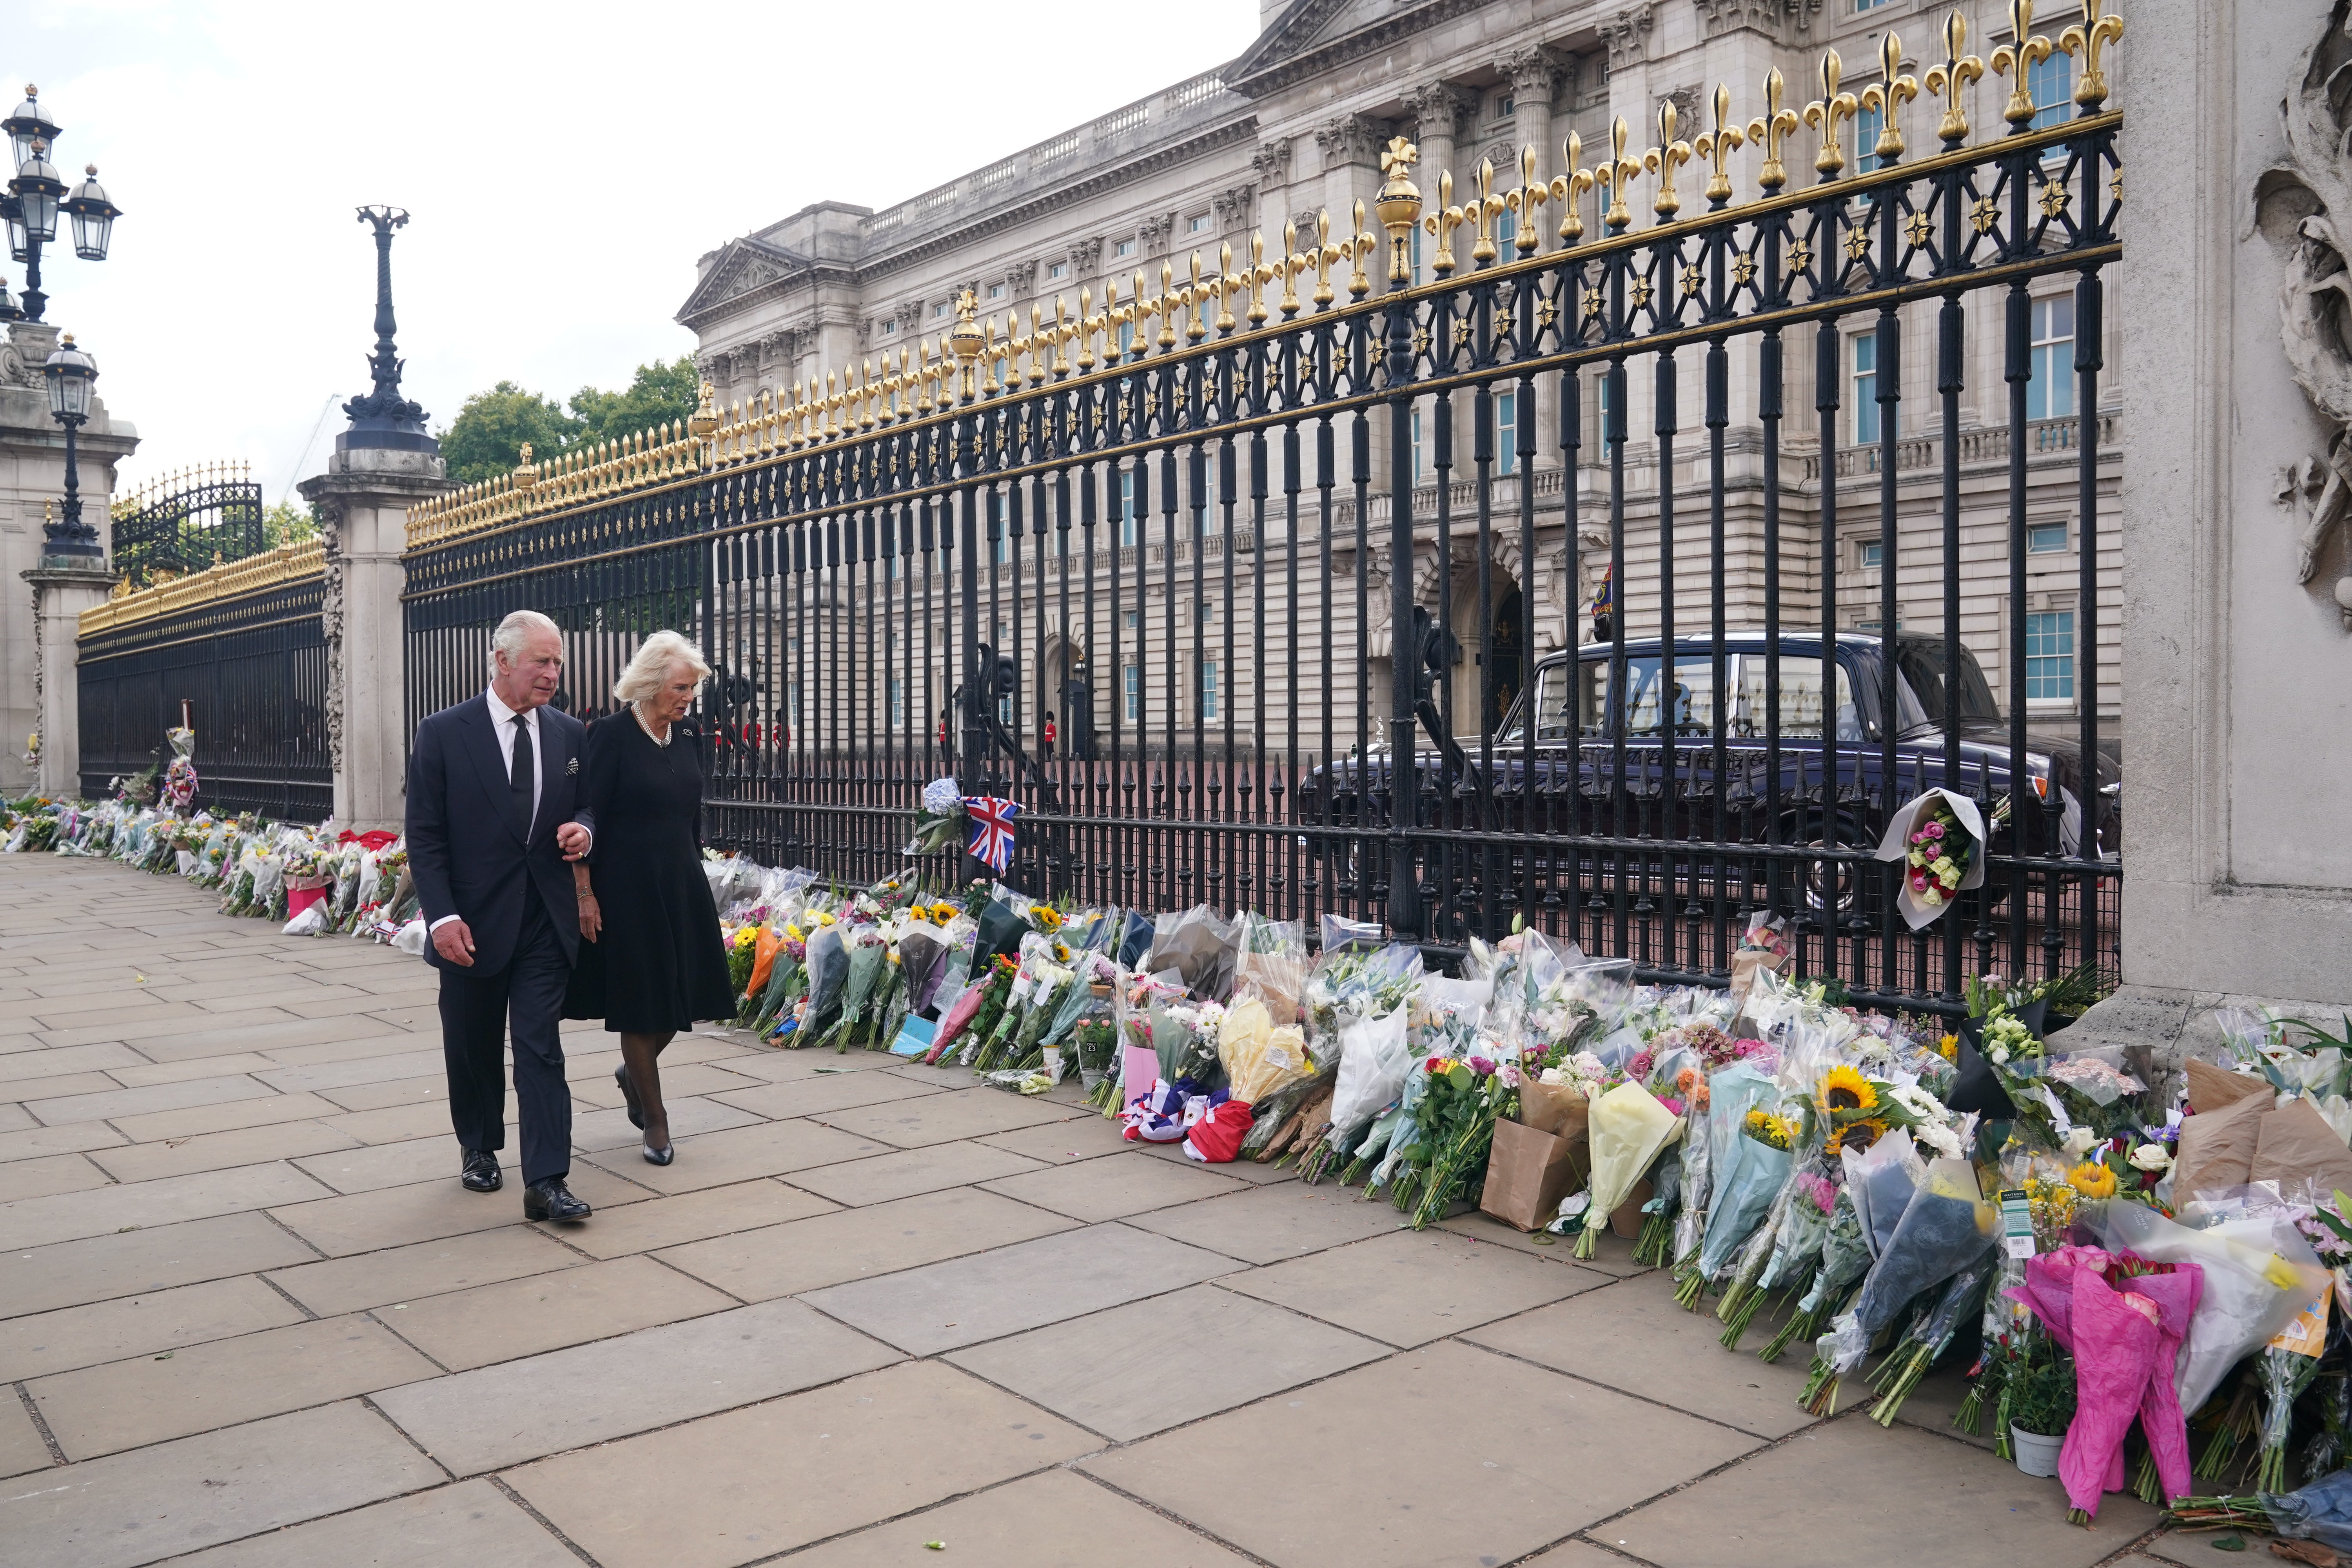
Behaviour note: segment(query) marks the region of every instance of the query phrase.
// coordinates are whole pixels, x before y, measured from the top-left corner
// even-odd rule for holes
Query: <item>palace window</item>
[[[1517,395],[1516,391],[1501,391],[1495,397],[1495,414],[1497,443],[1496,464],[1498,473],[1508,475],[1516,471],[1518,456],[1519,433]]]
[[[1125,665],[1123,672],[1123,685],[1125,717],[1129,721],[1139,722],[1141,716],[1142,685],[1142,674],[1139,663],[1130,661]]]
[[[2032,301],[2030,380],[2027,390],[2027,415],[2030,419],[2067,418],[2074,413],[2073,366],[2074,341],[2073,298],[2065,294]]]
[[[2031,524],[2027,531],[2029,553],[2053,553],[2065,552],[2069,545],[2069,524],[2061,521]]]
[[[2037,110],[2030,125],[2037,130],[2059,123],[2068,118],[2072,108],[2072,57],[2054,51],[2049,58],[2028,66],[2027,85]]]
[[[1192,216],[1188,222],[1188,232],[1195,234],[1209,232],[1213,221],[1210,214],[1203,213]]]
[[[1884,112],[1877,108],[1864,107],[1858,111],[1855,121],[1856,173],[1864,174],[1880,167],[1880,162],[1874,151],[1875,146],[1884,129]]]
[[[1874,444],[1880,439],[1881,431],[1875,357],[1877,340],[1875,333],[1856,336],[1853,341],[1853,438],[1857,445]]]
[[[1047,278],[1052,280],[1059,280],[1065,279],[1068,272],[1067,263],[1051,263],[1047,268]]]
[[[2069,701],[2074,697],[2074,616],[2073,610],[2031,613],[2026,617],[2026,693],[2029,701]]]
[[[987,290],[987,298],[992,301],[1003,300],[1005,296],[1006,290],[1005,285],[1002,282],[990,284]]]
[[[1510,119],[1516,112],[1516,102],[1514,93],[1507,91],[1496,94],[1493,100],[1492,119],[1497,121]]]
[[[896,320],[887,320],[881,323],[881,336],[889,337],[897,335],[900,326]]]
[[[1203,660],[1201,666],[1201,687],[1199,701],[1200,717],[1203,721],[1219,718],[1218,663],[1213,660]]]
[[[931,310],[931,317],[936,320],[944,319],[949,316],[950,310],[950,303],[947,301],[935,302]]]
[[[1118,510],[1118,539],[1120,547],[1133,547],[1137,542],[1137,521],[1134,500],[1135,474],[1130,470],[1119,472]],[[1129,611],[1129,625],[1133,625],[1133,613]]]
[[[1114,253],[1116,257],[1123,258],[1133,257],[1137,251],[1137,242],[1132,239],[1122,239],[1116,243]]]

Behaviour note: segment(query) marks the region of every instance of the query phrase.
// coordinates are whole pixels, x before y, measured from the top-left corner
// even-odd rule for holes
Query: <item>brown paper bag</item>
[[[1638,1239],[1646,1219],[1642,1208],[1654,1194],[1654,1184],[1645,1177],[1637,1183],[1624,1202],[1611,1215],[1610,1226],[1612,1233],[1619,1237],[1630,1240]]]
[[[1559,1202],[1584,1181],[1586,1164],[1584,1138],[1561,1136],[1507,1119],[1496,1122],[1480,1206],[1481,1211],[1522,1231],[1535,1231],[1557,1219]]]
[[[2188,1117],[2182,1121],[2174,1170],[2175,1203],[2206,1193],[2243,1185],[2248,1182],[2263,1118],[2268,1113],[2272,1100],[2266,1096],[2247,1096],[2219,1110]]]
[[[1521,1085],[1518,1121],[1538,1131],[1559,1135],[1572,1141],[1582,1141],[1587,1131],[1590,1104],[1581,1090],[1564,1085],[1549,1085],[1530,1079]]]
[[[2240,1100],[2255,1094],[2269,1095],[2273,1091],[2267,1079],[2236,1073],[2199,1058],[2190,1058],[2186,1065],[2189,1105],[2201,1115],[2220,1110]]]
[[[2352,1190],[2352,1153],[2317,1110],[2306,1100],[2298,1100],[2262,1116],[2248,1183],[2276,1182],[2282,1194],[2292,1199],[2310,1194],[2325,1204],[2337,1189]]]

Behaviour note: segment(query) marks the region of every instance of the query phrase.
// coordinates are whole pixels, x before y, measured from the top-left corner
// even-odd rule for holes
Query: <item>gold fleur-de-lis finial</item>
[[[1763,82],[1765,112],[1750,122],[1747,132],[1748,140],[1761,147],[1765,154],[1759,174],[1759,188],[1768,195],[1782,188],[1787,180],[1782,142],[1803,124],[1799,113],[1783,106],[1785,81],[1778,67],[1769,69]]]
[[[1571,131],[1563,141],[1564,166],[1568,172],[1550,182],[1549,197],[1563,207],[1562,220],[1557,232],[1562,249],[1569,248],[1580,241],[1586,230],[1581,215],[1581,198],[1595,188],[1595,174],[1581,166],[1581,136]]]
[[[2071,56],[2080,56],[2084,63],[2072,97],[2084,113],[2096,112],[2109,92],[2102,63],[2103,46],[2120,39],[2126,28],[2121,16],[2105,15],[2105,0],[2084,0],[2083,23],[2067,27],[2057,45]]]
[[[1435,237],[1436,244],[1431,261],[1432,275],[1440,279],[1448,278],[1455,268],[1456,261],[1452,243],[1454,231],[1466,219],[1465,210],[1454,203],[1454,179],[1450,171],[1440,171],[1437,205],[1422,221],[1423,231]]]
[[[1843,65],[1837,49],[1824,49],[1818,72],[1823,96],[1807,105],[1803,112],[1805,122],[1820,131],[1821,144],[1814,165],[1823,182],[1836,178],[1846,164],[1838,130],[1839,121],[1855,119],[1860,106],[1855,95],[1840,90]]]
[[[1993,72],[2011,78],[2012,89],[2003,110],[2003,117],[2014,134],[2029,129],[2037,112],[2030,80],[2031,66],[2047,60],[2055,48],[2049,37],[2032,34],[2034,6],[2032,0],[2011,0],[2008,8],[2013,40],[1995,49],[1990,61]]]
[[[1370,280],[1363,264],[1378,242],[1366,227],[1367,214],[1366,204],[1359,197],[1352,207],[1356,233],[1347,248],[1353,263],[1348,287],[1351,299],[1361,300],[1370,291]]]
[[[1729,153],[1743,144],[1743,130],[1730,117],[1731,94],[1727,84],[1718,83],[1712,97],[1714,128],[1701,134],[1694,145],[1698,157],[1709,161],[1712,171],[1704,191],[1712,209],[1724,208],[1735,192],[1727,166]]]
[[[1677,138],[1678,109],[1671,98],[1661,103],[1657,116],[1659,142],[1644,153],[1642,166],[1657,178],[1657,189],[1653,204],[1658,222],[1670,222],[1679,210],[1680,199],[1675,186],[1675,168],[1692,160],[1692,149],[1687,142]]]
[[[1476,220],[1476,234],[1472,251],[1473,263],[1481,268],[1493,262],[1499,253],[1493,237],[1493,219],[1502,209],[1502,205],[1492,193],[1494,168],[1491,159],[1482,159],[1477,170],[1478,193],[1475,201],[1465,210]]]
[[[1880,47],[1882,81],[1866,86],[1859,100],[1861,105],[1880,114],[1881,129],[1871,153],[1880,165],[1899,161],[1906,149],[1900,125],[1901,106],[1916,98],[1919,89],[1916,80],[1901,70],[1903,52],[1900,37],[1891,29],[1883,36]]]
[[[1964,88],[1984,76],[1984,61],[1966,52],[1969,22],[1958,9],[1948,13],[1942,30],[1947,59],[1928,69],[1924,79],[1927,90],[1942,96],[1945,107],[1937,127],[1937,136],[1947,149],[1956,148],[1967,140],[1970,130],[1963,104]]]
[[[1626,186],[1643,171],[1643,162],[1625,156],[1631,129],[1622,115],[1614,119],[1612,129],[1612,153],[1596,174],[1596,181],[1609,188],[1612,197],[1601,220],[1612,234],[1622,233],[1632,222],[1633,215],[1626,198]]]
[[[1503,205],[1517,215],[1514,249],[1522,257],[1533,255],[1540,244],[1534,222],[1536,210],[1549,197],[1549,185],[1538,178],[1538,153],[1532,144],[1523,145],[1520,160],[1522,179],[1518,187],[1505,195]]]

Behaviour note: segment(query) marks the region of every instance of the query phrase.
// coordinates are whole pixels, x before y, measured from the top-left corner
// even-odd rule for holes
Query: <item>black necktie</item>
[[[535,764],[531,733],[526,715],[518,714],[513,717],[516,732],[511,762],[510,786],[513,811],[527,838],[532,823],[535,780]]]

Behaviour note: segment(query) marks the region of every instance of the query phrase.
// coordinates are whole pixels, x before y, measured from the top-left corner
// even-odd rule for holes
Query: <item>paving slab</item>
[[[845,1053],[786,1050],[753,1045],[749,1050],[727,1061],[729,1071],[771,1082],[785,1082],[840,1076],[892,1068],[901,1060],[886,1054],[855,1050]],[[738,1042],[748,1040],[749,1036],[738,1036]]]
[[[1106,1154],[1136,1152],[1138,1145],[1124,1139],[1121,1125],[1095,1112],[1090,1114],[984,1136],[976,1141],[985,1145],[1012,1152],[1045,1163],[1065,1163]],[[1227,1166],[1219,1166],[1220,1173],[1230,1173]]]
[[[877,1278],[812,1291],[803,1298],[813,1305],[909,1352],[925,1356],[1169,1291],[1234,1270],[1233,1261],[1220,1255],[1118,1225],[1101,1224]]]
[[[317,1026],[276,1006],[258,1006],[228,1014],[204,1011],[192,1005],[179,1005],[186,1010],[164,1020],[144,1023],[113,1022],[37,1030],[36,1038],[47,1045],[65,1046],[108,1041],[134,1042],[143,1054],[157,1061],[183,1056],[212,1055],[253,1045],[256,1035],[272,1028],[307,1032]]]
[[[625,1172],[628,1179],[664,1193],[679,1193],[787,1173],[887,1151],[889,1145],[806,1121],[760,1123],[709,1133],[676,1137],[674,1163],[667,1167],[651,1167],[631,1148],[590,1155],[590,1163],[606,1169]]]
[[[446,1070],[441,1077],[421,1076],[371,1083],[349,1085],[320,1091],[318,1097],[347,1110],[363,1110],[423,1102],[446,1102],[448,1096]],[[509,1084],[507,1102],[510,1110],[514,1100]]]
[[[340,1257],[523,1222],[518,1168],[510,1163],[506,1166],[507,1184],[497,1193],[477,1194],[462,1187],[457,1179],[457,1157],[454,1141],[449,1146],[446,1178],[298,1204],[272,1211],[273,1216],[329,1256]],[[596,1210],[642,1199],[652,1195],[593,1167],[574,1165],[568,1185]]]
[[[1113,1219],[1247,1190],[1246,1184],[1213,1173],[1202,1165],[1181,1165],[1124,1155],[1110,1156],[982,1184],[985,1189],[1087,1222]]]
[[[314,1047],[335,1040],[367,1040],[363,1054],[379,1056],[407,1037],[392,1026],[363,1015],[321,1019],[290,1016],[276,1008],[236,1016],[207,1018],[203,1028],[138,1040],[142,1052],[157,1060],[213,1055],[230,1050],[247,1049],[273,1055],[279,1047]]]
[[[69,1459],[87,1458],[369,1393],[433,1374],[433,1364],[377,1323],[356,1315],[296,1324],[31,1380],[26,1389]]]
[[[632,1256],[478,1287],[397,1304],[377,1313],[405,1340],[453,1372],[467,1370],[730,1309],[740,1302],[644,1256]]]
[[[1612,1278],[1627,1278],[1656,1271],[1653,1266],[1634,1263],[1631,1256],[1634,1242],[1605,1230],[1598,1239],[1594,1258],[1580,1260],[1573,1257],[1574,1239],[1544,1232],[1524,1233],[1473,1209],[1442,1219],[1435,1227],[1569,1267],[1598,1272]]]
[[[439,1483],[444,1473],[384,1421],[355,1402],[344,1402],[42,1473],[38,1484],[0,1489],[0,1540],[7,1541],[11,1560],[27,1564],[71,1564],[75,1568],[127,1568],[350,1509]]]
[[[1453,1342],[1440,1342],[1081,1462],[1081,1468],[1283,1568],[1395,1568],[1509,1562],[1754,1448],[1753,1437]],[[1268,1506],[1268,1466],[1274,1456],[1362,1455],[1365,1462],[1318,1467],[1312,1482],[1284,1489],[1281,1507]],[[1381,1435],[1396,1435],[1410,1452],[1395,1463],[1381,1463]],[[1885,1535],[1864,1530],[1873,1551],[1885,1554]]]
[[[369,1145],[349,1144],[334,1153],[295,1159],[292,1163],[333,1191],[345,1194],[368,1192],[452,1176],[462,1160],[462,1148],[446,1128],[437,1133],[397,1142]]]
[[[102,1071],[89,1070],[61,1073],[0,1082],[0,1101],[20,1103],[27,1107],[46,1100],[68,1098],[120,1089],[120,1082]]]
[[[58,1153],[96,1149],[122,1143],[126,1140],[105,1122],[89,1121],[57,1127],[33,1126],[0,1132],[0,1163],[47,1157]]]
[[[706,1238],[762,1228],[835,1211],[836,1205],[772,1179],[762,1178],[729,1186],[704,1189],[648,1203],[627,1205],[598,1215],[591,1225],[560,1228],[564,1245],[601,1258],[671,1247]]]
[[[1356,1191],[1331,1185],[1308,1187],[1300,1183],[1259,1187],[1133,1218],[1135,1226],[1256,1264],[1267,1264],[1397,1230],[1405,1221],[1390,1205],[1380,1201],[1362,1202]]]
[[[838,1212],[667,1249],[658,1255],[663,1260],[745,1300],[761,1300],[902,1270],[1071,1228],[1071,1221],[994,1194],[961,1189]]]
[[[1906,1540],[1932,1544],[1937,1561],[1956,1563],[2033,1564],[2035,1568],[2087,1568],[2119,1551],[2158,1523],[2159,1511],[2126,1494],[2111,1494],[2103,1500],[2095,1530],[2067,1524],[2068,1501],[2057,1480],[2025,1477],[2013,1465],[1968,1446],[1902,1426],[1883,1431],[1857,1412],[1796,1436],[1778,1447],[1614,1521],[1599,1536],[1659,1568],[1884,1568],[1888,1542],[1868,1530],[1824,1530],[1823,1521],[1886,1517],[1890,1500],[1899,1499],[1901,1527]]]
[[[579,1255],[529,1225],[515,1225],[279,1269],[268,1276],[271,1284],[322,1316],[386,1306],[509,1279],[582,1266]]]
[[[243,1276],[8,1319],[0,1324],[0,1383],[9,1383],[301,1322],[304,1313],[256,1277]]]
[[[13,1317],[312,1260],[316,1254],[299,1239],[257,1213],[240,1214],[87,1238],[33,1249],[0,1253],[0,1312]]]
[[[251,1073],[278,1066],[269,1058],[250,1052],[236,1052],[210,1057],[156,1062],[141,1061],[137,1066],[114,1066],[106,1069],[108,1076],[126,1087],[144,1087],[203,1078]]]
[[[1228,1277],[1223,1285],[1400,1347],[1412,1347],[1608,1284],[1605,1276],[1555,1268],[1540,1261],[1434,1230],[1416,1233],[1407,1229]]]
[[[899,1359],[897,1352],[795,1301],[773,1301],[396,1388],[377,1395],[375,1403],[433,1456],[458,1475],[474,1475],[840,1379]],[[699,1508],[710,1506],[706,1477],[694,1480]],[[768,1484],[793,1470],[763,1463]],[[659,1479],[672,1494],[680,1481],[674,1472]]]
[[[0,1478],[19,1476],[47,1468],[55,1462],[35,1423],[20,1399],[0,1400]],[[5,1504],[0,1504],[0,1513],[5,1513]],[[23,1489],[10,1488],[11,1493]]]
[[[1042,1169],[1036,1161],[978,1142],[955,1142],[795,1172],[789,1178],[791,1184],[846,1205],[870,1205]]]
[[[1221,1163],[1215,1167],[1218,1173],[1252,1184],[1269,1185],[1296,1182],[1297,1178],[1293,1170],[1273,1163],[1261,1163],[1246,1159]],[[1128,1150],[1140,1157],[1195,1164],[1183,1152],[1181,1142],[1154,1143],[1139,1141],[1127,1145]],[[1097,1113],[1088,1111],[1093,1120],[1102,1120]]]
[[[266,1163],[131,1184],[123,1184],[0,1205],[0,1249],[20,1251],[62,1241],[281,1205],[313,1195],[321,1190],[317,1183],[286,1164]]]
[[[1390,1347],[1265,1303],[1202,1284],[951,1352],[943,1358],[1111,1439],[1131,1441],[1391,1354]],[[1172,1375],[1160,1375],[1170,1346],[1203,1346]]]
[[[28,1107],[38,1121],[51,1126],[244,1100],[267,1098],[278,1091],[251,1077],[237,1075],[129,1089],[120,1088],[27,1100]]]
[[[82,1191],[110,1184],[110,1174],[79,1153],[65,1153],[0,1164],[0,1205],[24,1199]]]
[[[383,1052],[340,1061],[274,1068],[255,1077],[282,1092],[318,1091],[352,1085],[418,1077],[446,1077],[446,1061],[437,1039],[429,1048],[419,1048],[412,1036],[387,1032]]]
[[[1801,1348],[1769,1365],[1755,1355],[1769,1333],[1756,1333],[1741,1351],[1726,1351],[1718,1341],[1724,1327],[1712,1310],[1688,1311],[1679,1307],[1660,1281],[1630,1280],[1591,1291],[1505,1321],[1473,1329],[1464,1337],[1483,1345],[1765,1436],[1777,1438],[1815,1423],[1797,1404],[1808,1376],[1809,1358]]]
[[[1057,1464],[1094,1447],[1097,1440],[951,1367],[918,1362],[630,1440],[563,1455],[506,1476],[513,1489],[605,1568],[730,1568]],[[683,1518],[674,1507],[680,1478],[693,1477],[694,1513]],[[1104,1542],[1097,1562],[1123,1560],[1116,1540]]]
[[[357,1111],[345,1111],[330,1103],[320,1119],[321,1124],[346,1135],[358,1143],[371,1144],[400,1142],[424,1137],[453,1135],[453,1124],[446,1096],[438,1100],[426,1100]],[[511,1129],[517,1125],[515,1104],[509,1090],[502,1120]],[[516,1133],[509,1131],[509,1143],[516,1146]]]
[[[110,1068],[151,1067],[149,1059],[125,1043],[110,1042],[68,1047],[37,1047],[0,1052],[0,1086],[48,1077],[99,1072]]]
[[[787,1560],[795,1568],[868,1568],[880,1563],[919,1563],[933,1558],[928,1544],[937,1540],[956,1568],[1097,1568],[1113,1560],[1123,1568],[1235,1568],[1248,1560],[1071,1470],[1055,1468],[815,1546]]]
[[[760,1082],[757,1087],[740,1088],[719,1096],[728,1103],[773,1121],[918,1098],[940,1092],[942,1086],[927,1085],[880,1072],[848,1072],[780,1082]]]
[[[2213,1544],[2217,1537],[2225,1531],[2170,1530],[2157,1535],[2141,1545],[2142,1556],[2124,1559],[2124,1568],[2154,1568],[2158,1564],[2179,1564],[2183,1568],[2226,1568],[2255,1555],[2252,1551],[2229,1552]],[[2263,1538],[2257,1534],[2241,1538],[2258,1544]]]
[[[707,1133],[761,1124],[763,1120],[751,1111],[708,1098],[689,1097],[666,1101],[673,1146],[683,1146],[686,1141]],[[630,1123],[625,1108],[591,1110],[575,1114],[572,1128],[573,1149],[585,1152],[619,1152],[625,1157],[635,1155],[644,1143],[644,1131]]]
[[[335,1116],[343,1108],[319,1096],[283,1095],[113,1119],[109,1123],[132,1142],[170,1141],[259,1126]]]
[[[96,1163],[119,1181],[131,1183],[288,1159],[358,1147],[358,1142],[316,1120],[303,1120],[147,1142],[91,1152]]]
[[[477,1479],[446,1486],[247,1539],[174,1560],[172,1568],[449,1568],[457,1564],[475,1564],[481,1568],[578,1568],[579,1561],[560,1541],[488,1481]]]
[[[1073,1118],[1072,1108],[992,1089],[973,1089],[940,1093],[823,1113],[818,1119],[827,1125],[901,1148],[917,1147]]]

